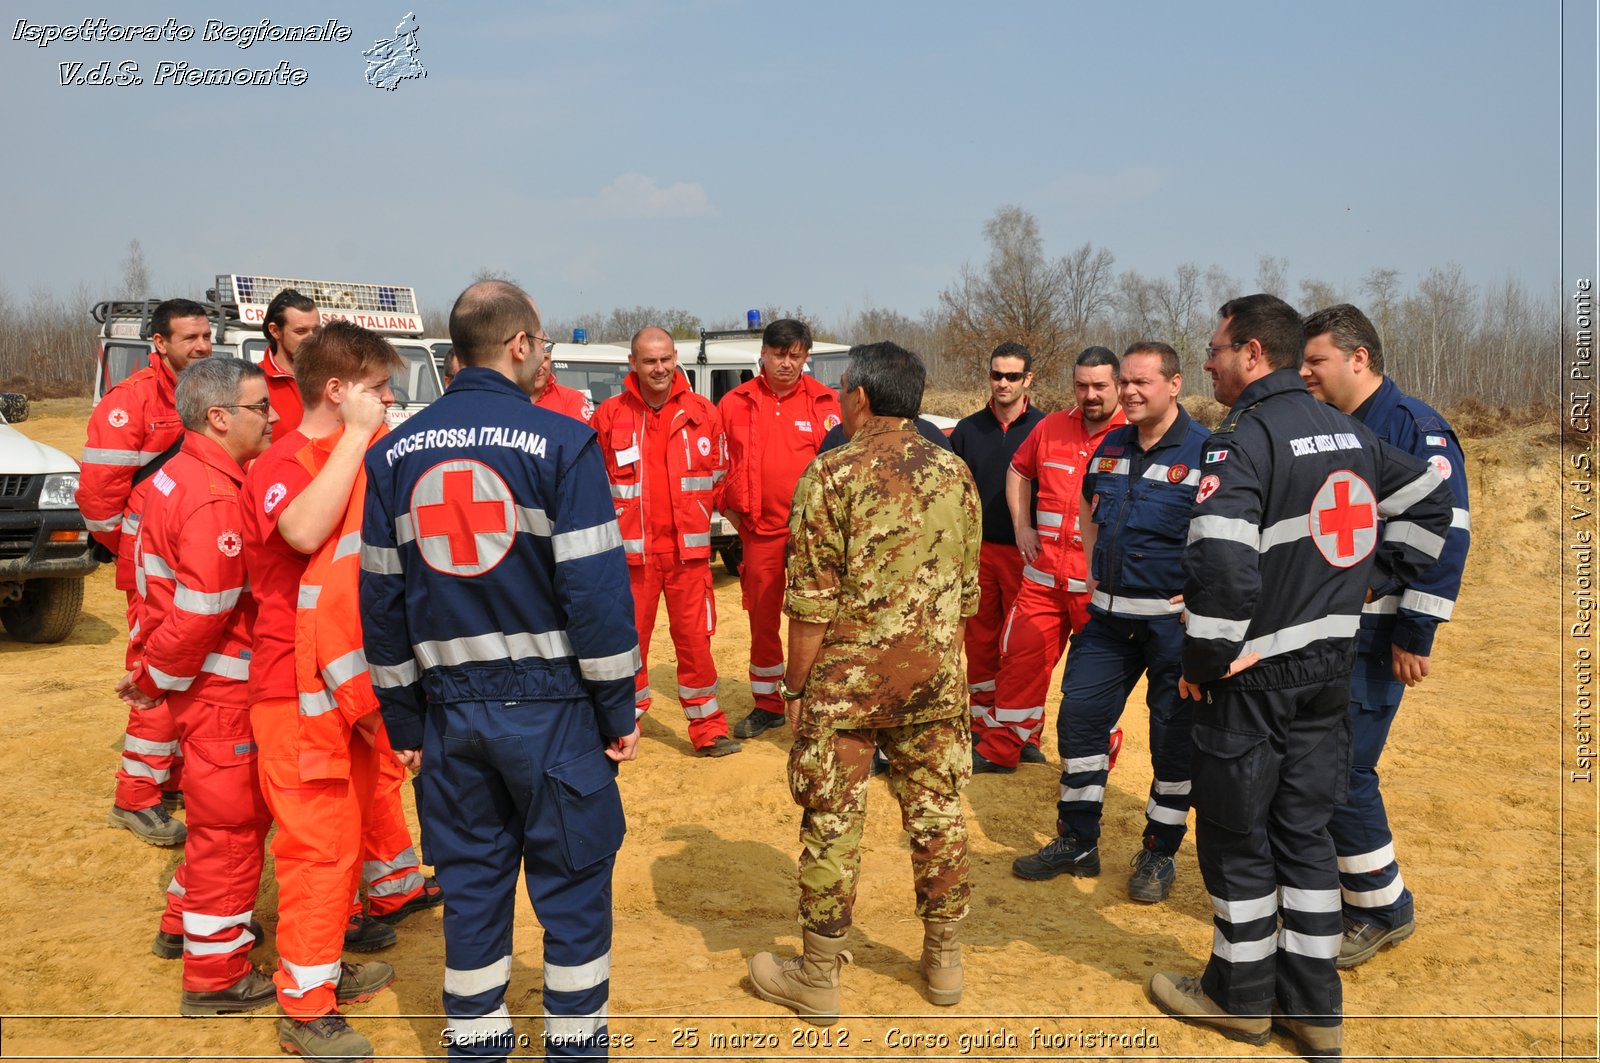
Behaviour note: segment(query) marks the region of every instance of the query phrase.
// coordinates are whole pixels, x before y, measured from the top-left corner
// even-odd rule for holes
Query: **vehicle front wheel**
[[[29,581],[24,585],[21,599],[0,608],[0,622],[11,636],[19,641],[33,643],[52,643],[61,641],[70,635],[81,613],[84,594],[84,577],[38,579]]]

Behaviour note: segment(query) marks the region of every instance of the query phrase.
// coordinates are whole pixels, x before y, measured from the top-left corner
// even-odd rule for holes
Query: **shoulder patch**
[[[1223,462],[1227,459],[1229,452],[1226,448],[1209,449],[1205,452],[1204,461],[1207,464],[1214,464]]]
[[[1167,476],[1169,482],[1175,484],[1181,483],[1187,476],[1189,472],[1188,466],[1182,463],[1178,463],[1170,466]]]
[[[239,532],[233,529],[228,529],[219,535],[216,541],[219,552],[230,558],[238,556],[242,548],[242,537]]]
[[[1425,446],[1444,448],[1448,446],[1448,440],[1446,436],[1439,434],[1430,434],[1425,436]]]
[[[1196,504],[1202,503],[1218,490],[1220,486],[1220,478],[1213,473],[1202,478],[1199,484],[1195,500]]]
[[[823,419],[824,431],[830,431],[841,423],[841,419],[837,414],[829,413]]]
[[[107,416],[107,420],[110,425],[115,428],[121,428],[127,425],[129,421],[129,416],[127,412],[124,408],[118,407],[110,410]]]
[[[268,488],[263,498],[263,509],[266,514],[271,514],[287,493],[286,485],[279,481]]]

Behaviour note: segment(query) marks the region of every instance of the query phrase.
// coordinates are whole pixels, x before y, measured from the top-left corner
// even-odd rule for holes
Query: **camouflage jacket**
[[[796,620],[829,625],[800,703],[800,726],[847,728],[889,727],[953,717],[967,713],[966,682],[957,635],[960,619],[975,614],[979,603],[978,560],[981,537],[980,498],[964,461],[922,438],[909,420],[873,416],[847,444],[814,459],[797,484],[791,513],[785,613]]]

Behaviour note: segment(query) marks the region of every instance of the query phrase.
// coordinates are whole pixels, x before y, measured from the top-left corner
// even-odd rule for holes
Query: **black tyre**
[[[22,393],[8,392],[0,392],[0,413],[8,423],[17,424],[28,419],[30,412],[30,403],[28,397]]]
[[[734,576],[739,576],[742,563],[742,542],[736,539],[728,545],[722,547],[719,551],[719,556],[722,561],[727,572]]]
[[[20,642],[39,643],[52,643],[61,641],[70,635],[81,613],[84,594],[84,579],[80,577],[31,580],[25,584],[21,600],[0,608],[0,621],[11,636]]]

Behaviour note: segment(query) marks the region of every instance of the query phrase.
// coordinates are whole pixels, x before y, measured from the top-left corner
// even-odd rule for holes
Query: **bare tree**
[[[120,296],[125,299],[134,300],[146,298],[151,295],[151,279],[141,245],[137,239],[132,239],[128,246],[127,256],[122,263],[122,279]]]
[[[494,280],[503,281],[521,287],[520,282],[508,272],[485,266],[481,266],[471,274],[470,283],[474,284],[485,281]]]
[[[1060,260],[1064,323],[1075,344],[1082,343],[1093,325],[1112,307],[1115,290],[1114,257],[1108,249],[1095,249],[1087,242]]]
[[[1257,271],[1255,280],[1259,291],[1285,299],[1288,292],[1287,276],[1289,263],[1286,259],[1276,256],[1264,255],[1259,258]]]
[[[1330,282],[1308,277],[1300,282],[1301,302],[1299,308],[1303,314],[1311,314],[1318,310],[1342,303],[1348,302],[1341,290]]]

